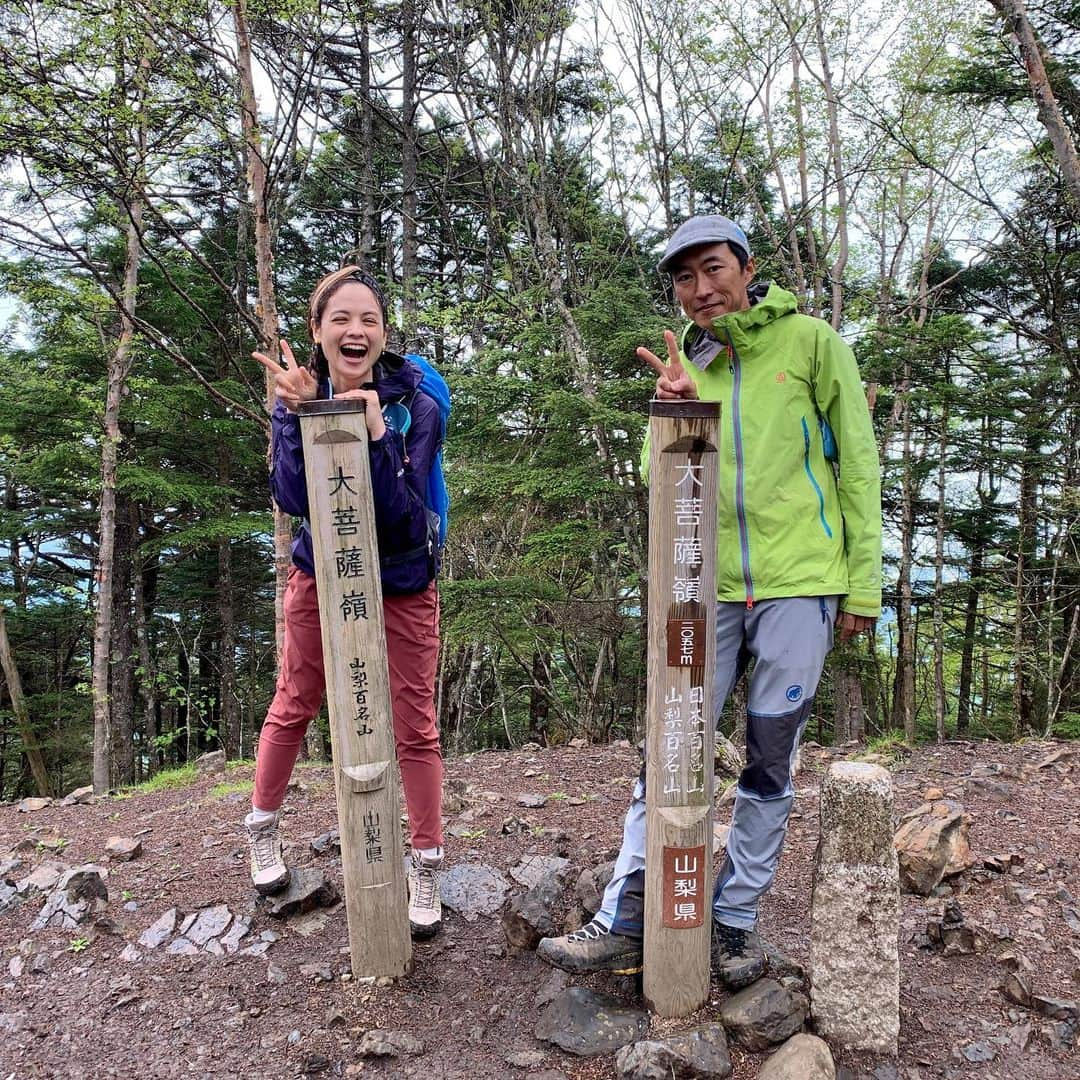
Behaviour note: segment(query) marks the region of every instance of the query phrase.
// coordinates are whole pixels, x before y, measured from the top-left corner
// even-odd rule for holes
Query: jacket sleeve
[[[437,404],[423,392],[417,392],[411,404],[412,423],[405,440],[387,430],[382,438],[370,444],[371,479],[380,552],[386,555],[405,553],[426,544],[428,525],[425,497],[429,471],[439,447],[439,417]]]
[[[299,416],[288,411],[279,400],[275,405],[272,416],[270,488],[274,501],[285,513],[305,518],[309,515],[304,460]]]
[[[879,459],[871,419],[857,364],[850,348],[826,322],[818,329],[814,390],[817,407],[832,429],[837,447],[839,466],[837,486],[843,523],[849,590],[840,605],[841,611],[876,618],[881,613],[881,570],[882,532]]]

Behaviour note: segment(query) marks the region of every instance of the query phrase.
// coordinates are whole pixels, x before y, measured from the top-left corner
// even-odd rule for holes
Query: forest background
[[[274,679],[290,521],[272,510],[267,486],[267,390],[251,349],[305,344],[304,303],[315,279],[347,259],[365,262],[391,287],[399,344],[430,357],[453,387],[446,462],[453,503],[443,574],[439,715],[447,750],[641,735],[648,496],[637,467],[653,379],[633,352],[680,319],[655,263],[667,233],[689,213],[722,212],[746,224],[760,269],[842,332],[858,356],[878,437],[886,524],[885,613],[875,632],[833,653],[807,735],[815,739],[1080,736],[1078,451],[1080,8],[1074,0],[863,3],[857,0],[500,2],[289,0],[9,0],[0,14],[0,651],[0,799],[65,790],[92,777],[97,790],[138,782],[214,748],[250,758]],[[327,752],[321,724],[308,740],[313,755]],[[724,725],[739,728],[741,694]]]

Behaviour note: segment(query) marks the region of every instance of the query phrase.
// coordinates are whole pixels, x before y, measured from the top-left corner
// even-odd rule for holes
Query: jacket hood
[[[751,285],[748,290],[751,306],[745,310],[728,313],[714,320],[712,331],[707,331],[690,322],[683,333],[682,346],[684,354],[697,366],[704,367],[700,360],[706,356],[705,365],[711,360],[718,350],[733,339],[738,340],[745,336],[748,331],[772,322],[784,316],[798,312],[795,295],[771,282],[758,282]]]

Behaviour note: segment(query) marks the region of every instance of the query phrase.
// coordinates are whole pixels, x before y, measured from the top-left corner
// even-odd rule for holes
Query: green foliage
[[[196,781],[198,776],[194,762],[159,772],[141,783],[125,787],[118,793],[117,798],[128,798],[140,795],[154,794],[188,787]]]

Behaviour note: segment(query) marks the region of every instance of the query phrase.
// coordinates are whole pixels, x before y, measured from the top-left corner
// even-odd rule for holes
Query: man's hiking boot
[[[438,884],[437,871],[442,867],[442,858],[425,858],[418,851],[413,851],[411,865],[407,876],[408,892],[408,915],[411,934],[414,938],[422,939],[432,937],[441,927],[442,907]]]
[[[248,825],[248,833],[250,848],[250,862],[251,880],[257,892],[264,895],[270,894],[280,891],[288,883],[290,872],[284,861],[282,845],[276,819],[261,826]]]
[[[766,966],[764,950],[759,936],[755,930],[729,926],[714,920],[712,932],[712,963],[721,981],[730,989],[738,989],[754,982],[764,974]]]
[[[538,956],[553,966],[574,974],[581,974],[603,971],[626,975],[639,973],[642,969],[642,939],[614,933],[594,921],[579,930],[564,936],[542,939],[537,949]]]

